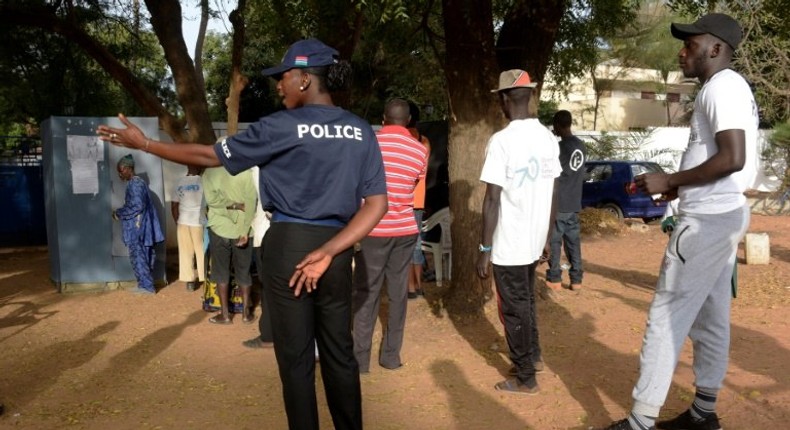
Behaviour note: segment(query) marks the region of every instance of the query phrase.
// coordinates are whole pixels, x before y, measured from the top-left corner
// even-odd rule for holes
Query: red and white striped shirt
[[[413,213],[414,190],[418,180],[425,180],[428,152],[426,147],[420,142],[412,137],[411,133],[404,127],[396,125],[386,125],[378,131],[377,136],[381,151],[385,169],[388,199],[388,211],[369,235],[376,237],[393,237],[411,235],[419,232]]]

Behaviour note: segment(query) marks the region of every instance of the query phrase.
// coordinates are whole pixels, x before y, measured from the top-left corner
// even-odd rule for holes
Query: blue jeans
[[[569,273],[570,279],[572,284],[582,284],[583,273],[581,253],[580,226],[578,214],[574,212],[568,213],[559,212],[556,216],[555,224],[550,242],[550,248],[551,252],[549,266],[546,276],[548,282],[561,282],[562,269],[560,265],[561,256],[560,255],[561,249],[564,243],[566,256],[571,266]]]

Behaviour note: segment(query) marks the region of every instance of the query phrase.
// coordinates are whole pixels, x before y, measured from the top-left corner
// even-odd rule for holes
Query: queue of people
[[[260,337],[244,343],[253,348],[272,346],[277,360],[289,429],[318,429],[314,347],[318,349],[327,402],[335,429],[362,429],[360,374],[369,372],[372,329],[376,319],[382,285],[386,279],[390,304],[379,355],[379,365],[392,370],[400,368],[407,298],[420,289],[412,277],[419,222],[415,217],[414,189],[424,177],[429,149],[409,132],[409,103],[398,98],[386,103],[383,128],[377,135],[362,118],[333,105],[332,93],[346,86],[351,66],[337,58],[339,52],[314,38],[293,43],[279,65],[263,71],[274,79],[286,109],[262,118],[242,133],[220,139],[214,146],[191,144],[169,145],[145,137],[139,128],[120,115],[124,128],[98,127],[100,138],[113,144],[143,150],[164,159],[240,177],[251,168],[258,168],[257,196],[228,196],[215,207],[244,220],[241,227],[222,239],[239,247],[247,241],[255,212],[272,214],[259,243],[254,244],[265,307]],[[683,429],[719,429],[715,400],[726,372],[729,340],[729,285],[737,243],[748,228],[749,216],[743,192],[751,176],[756,149],[757,111],[750,89],[742,77],[728,67],[743,34],[737,22],[725,14],[708,14],[691,24],[671,24],[672,35],[684,42],[678,56],[684,75],[704,84],[696,97],[689,144],[677,174],[650,173],[637,177],[637,184],[644,192],[679,198],[676,228],[668,245],[651,308],[641,356],[640,376],[633,391],[634,405],[628,417],[607,427],[614,430]],[[512,368],[509,377],[493,385],[495,390],[518,395],[536,395],[541,391],[537,375],[543,368],[535,300],[538,263],[548,259],[547,287],[561,291],[560,250],[564,244],[570,264],[570,290],[581,290],[583,273],[578,234],[579,191],[586,152],[571,132],[572,117],[563,110],[554,115],[553,130],[560,142],[536,118],[530,103],[536,84],[525,70],[502,71],[495,94],[509,123],[489,139],[480,180],[485,185],[477,273],[481,279],[493,275]],[[687,336],[693,340],[697,392],[690,409],[672,420],[655,422],[670,385],[682,343]],[[224,324],[229,318],[224,308],[211,322]],[[194,280],[194,274],[185,270],[182,280]],[[128,163],[119,167],[119,174],[128,175]],[[346,131],[336,134],[316,132],[325,129]],[[249,318],[246,299],[244,321]]]

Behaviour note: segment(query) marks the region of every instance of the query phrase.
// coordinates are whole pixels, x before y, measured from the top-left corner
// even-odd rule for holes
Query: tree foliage
[[[790,190],[790,123],[786,122],[776,126],[769,139],[768,145],[763,150],[762,157],[765,165],[769,173],[774,175],[781,180],[780,190]]]
[[[0,36],[4,42],[0,47],[0,123],[5,124],[31,122],[35,124],[52,115],[69,115],[98,116],[123,111],[135,115],[143,113],[133,99],[117,82],[79,47],[56,35],[37,28],[1,25]],[[88,11],[80,13],[74,11],[75,18],[84,21],[81,25],[106,47],[107,51],[129,67],[145,87],[155,93],[163,105],[175,107],[175,95],[172,89],[172,80],[165,66],[160,49],[152,33],[132,33],[126,24],[106,19],[103,15]]]
[[[761,115],[762,121],[768,125],[785,121],[790,118],[790,21],[786,19],[787,11],[790,7],[790,0],[728,0],[708,1],[674,0],[668,3],[675,10],[696,17],[709,12],[721,12],[728,13],[739,21],[744,31],[744,38],[736,53],[735,68],[745,76],[753,85]]]
[[[228,39],[207,37],[205,69],[208,73],[204,92],[202,76],[189,56],[181,31],[181,4],[176,0],[144,0],[145,10],[123,8],[130,3],[101,0],[81,1],[40,0],[0,1],[0,23],[7,27],[37,29],[50,36],[58,35],[80,49],[135,100],[141,112],[158,117],[163,128],[177,141],[214,142],[209,105],[217,117],[226,91],[218,74],[238,69],[248,78],[247,91],[255,87],[260,95],[271,94],[271,84],[255,85],[260,67],[277,61],[291,42],[304,37],[316,37],[337,48],[342,58],[351,59],[356,69],[356,83],[351,92],[337,95],[335,101],[365,116],[372,122],[379,122],[381,106],[388,97],[405,96],[448,116],[451,129],[449,149],[451,208],[454,218],[454,302],[467,312],[478,313],[487,290],[477,282],[472,268],[479,231],[482,193],[478,178],[487,139],[503,122],[497,97],[488,90],[495,87],[500,70],[512,68],[525,69],[539,83],[550,69],[558,79],[585,72],[596,61],[601,39],[632,20],[637,0],[363,0],[260,0],[240,9],[245,31],[243,63],[228,61],[223,51],[239,52]],[[177,106],[163,103],[163,96],[146,84],[144,68],[139,69],[111,49],[111,42],[97,36],[115,22],[130,38],[155,37],[171,73]],[[271,105],[244,107],[244,92],[240,93],[241,115],[269,109]],[[121,38],[119,48],[134,49]],[[228,84],[228,94],[233,94],[232,85]]]
[[[207,143],[215,141],[200,80],[186,48],[181,30],[181,8],[178,0],[149,0],[145,2],[148,15],[139,6],[140,2],[127,3],[123,2],[93,1],[76,2],[21,0],[0,2],[0,24],[11,31],[21,28],[31,29],[66,40],[74,47],[78,47],[127,92],[145,114],[158,117],[163,128],[177,141],[197,141]],[[140,46],[133,43],[143,38],[154,34],[171,73],[180,110],[164,103],[158,89],[147,86],[145,64],[139,64],[114,51],[114,41],[118,40],[120,49],[135,50]],[[109,31],[120,31],[107,39],[103,38]],[[188,123],[189,129],[183,127]]]

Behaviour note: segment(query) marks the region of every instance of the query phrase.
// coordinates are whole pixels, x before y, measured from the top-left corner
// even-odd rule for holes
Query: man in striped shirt
[[[406,317],[408,278],[413,249],[419,232],[413,213],[414,190],[417,182],[425,178],[428,152],[424,145],[412,137],[406,126],[410,119],[408,103],[402,99],[393,99],[385,106],[383,126],[377,134],[385,167],[388,201],[388,211],[371,233],[361,241],[361,249],[355,256],[355,264],[353,298],[354,320],[353,332],[354,342],[354,351],[361,373],[369,373],[373,329],[379,312],[380,295],[385,279],[389,299],[387,323],[383,330],[378,364],[387,369],[393,370],[402,366],[400,354]]]

